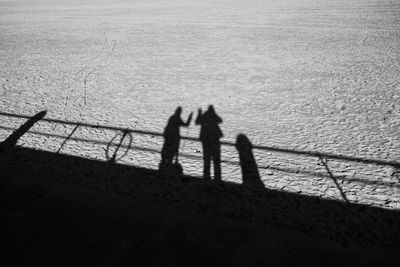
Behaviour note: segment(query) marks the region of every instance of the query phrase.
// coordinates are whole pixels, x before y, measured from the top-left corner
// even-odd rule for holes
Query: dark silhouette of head
[[[180,115],[182,112],[182,107],[178,106],[175,111],[175,115]]]
[[[240,150],[244,150],[248,151],[252,149],[252,144],[248,138],[244,134],[240,134],[237,136],[236,145],[237,149]]]

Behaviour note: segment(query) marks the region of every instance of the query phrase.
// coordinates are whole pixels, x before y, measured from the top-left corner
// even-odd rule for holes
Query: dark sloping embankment
[[[176,179],[159,176],[157,171],[26,149],[17,148],[0,154],[1,188],[0,186],[2,235],[8,246],[7,256],[17,265],[130,265],[136,263],[155,266],[162,265],[223,265],[256,266],[261,264],[276,265],[397,265],[400,239],[400,212],[352,204],[348,206],[340,202],[269,190],[252,190],[239,185],[227,183],[218,185],[192,177]]]

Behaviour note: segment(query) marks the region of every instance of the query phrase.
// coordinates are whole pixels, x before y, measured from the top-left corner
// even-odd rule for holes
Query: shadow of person
[[[190,114],[186,122],[183,122],[181,118],[182,107],[177,107],[174,114],[170,116],[167,124],[163,132],[164,142],[161,152],[161,161],[159,165],[159,170],[163,171],[167,173],[174,174],[174,172],[179,172],[175,174],[182,174],[182,169],[178,161],[178,155],[181,136],[180,135],[180,127],[188,127],[192,119],[193,113]],[[175,159],[175,163],[173,163],[174,157]]]
[[[264,189],[265,187],[260,177],[258,170],[257,164],[254,157],[252,150],[253,147],[252,144],[245,134],[239,134],[237,137],[235,146],[238,151],[239,155],[241,168],[242,172],[242,182],[243,186],[255,189]]]
[[[202,143],[203,151],[203,163],[204,161],[203,178],[209,180],[210,178],[210,174],[211,160],[213,160],[214,168],[214,179],[219,182],[221,181],[221,150],[220,139],[223,135],[223,134],[219,126],[223,121],[216,113],[213,106],[209,105],[207,112],[202,113],[201,107],[198,111],[198,114],[195,123],[201,126],[200,133],[200,138],[199,138]]]

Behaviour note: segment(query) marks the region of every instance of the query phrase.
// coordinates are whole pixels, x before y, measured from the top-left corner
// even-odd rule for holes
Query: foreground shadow
[[[118,164],[109,164],[105,162],[17,147],[12,151],[0,154],[0,173],[2,173],[2,183],[19,179],[44,183],[48,182],[78,187],[103,194],[114,194],[148,203],[172,207],[182,211],[187,210],[233,221],[251,223],[257,225],[267,225],[276,229],[294,229],[310,235],[331,240],[346,246],[352,245],[386,251],[399,252],[400,236],[400,212],[393,210],[389,210],[352,203],[347,205],[343,202],[298,194],[271,190],[249,191],[242,185],[225,182],[219,183],[208,182],[196,177],[185,176],[181,179],[167,179],[157,171]],[[237,144],[238,149],[244,162],[244,184],[260,186],[259,177],[251,150],[251,144],[245,136],[239,136]],[[1,206],[2,220],[19,208],[18,204]]]

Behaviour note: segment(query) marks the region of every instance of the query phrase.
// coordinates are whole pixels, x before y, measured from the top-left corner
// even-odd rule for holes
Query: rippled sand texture
[[[179,104],[184,108],[184,117],[199,107],[206,109],[208,104],[214,104],[217,112],[223,119],[224,141],[234,141],[238,133],[245,133],[254,144],[340,154],[361,157],[400,161],[400,1],[332,1],[328,0],[282,1],[249,0],[245,1],[132,0],[120,1],[103,0],[73,1],[0,1],[0,111],[20,114],[33,114],[44,109],[49,110],[47,118],[111,125],[161,132],[170,116]],[[255,150],[255,155],[265,187],[340,199],[341,195],[322,164],[317,159]],[[329,161],[329,168],[350,201],[400,209],[399,179],[393,168],[347,162]],[[104,146],[69,140],[60,152],[105,160]],[[199,159],[180,157],[186,173],[196,175],[202,174],[201,149],[196,142],[181,142],[181,151]],[[64,139],[28,134],[19,141],[19,145],[57,152]],[[129,152],[121,162],[156,169],[161,155],[136,149]],[[75,131],[74,136],[109,142],[116,132],[82,129]],[[68,136],[74,127],[40,122],[31,130]],[[132,135],[136,146],[160,150],[163,140],[158,137]],[[241,182],[239,165],[223,163],[223,179]],[[223,160],[238,161],[237,153],[233,147],[223,147]],[[24,121],[0,116],[0,126],[17,127]],[[183,135],[198,137],[199,128],[193,125],[181,131]],[[1,129],[0,138],[4,139],[12,131]]]

